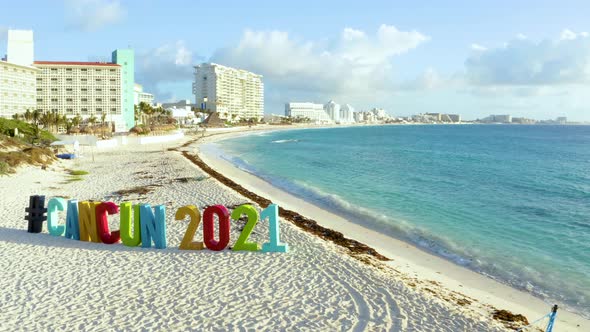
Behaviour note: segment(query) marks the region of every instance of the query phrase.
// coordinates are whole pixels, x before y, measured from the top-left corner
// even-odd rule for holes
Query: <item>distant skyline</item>
[[[113,49],[131,47],[136,51],[136,80],[160,102],[194,99],[192,92],[193,66],[202,62],[215,62],[248,70],[265,76],[265,113],[283,113],[285,102],[294,101],[326,102],[332,99],[342,104],[349,103],[359,111],[381,106],[394,116],[431,112],[458,113],[465,119],[483,118],[490,114],[509,114],[538,119],[566,116],[572,121],[590,121],[590,21],[586,18],[590,8],[589,1],[504,1],[486,2],[460,1],[415,1],[410,3],[398,1],[367,1],[347,3],[340,1],[174,1],[139,1],[89,0],[37,1],[24,0],[4,3],[0,15],[0,56],[6,54],[6,29],[34,29],[36,60],[86,60],[108,59]]]

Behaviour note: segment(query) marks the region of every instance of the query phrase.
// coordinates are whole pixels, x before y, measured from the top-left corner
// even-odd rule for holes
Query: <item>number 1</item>
[[[269,225],[270,241],[263,244],[262,249],[263,252],[288,252],[288,244],[284,243],[280,243],[280,232],[278,218],[278,206],[275,204],[271,204],[265,209],[261,212],[260,216],[262,220],[269,218]]]

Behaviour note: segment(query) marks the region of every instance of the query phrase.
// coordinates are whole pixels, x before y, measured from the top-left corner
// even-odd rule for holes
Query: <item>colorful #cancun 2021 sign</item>
[[[31,196],[26,218],[29,222],[28,233],[41,233],[43,221],[47,220],[47,229],[52,236],[65,236],[66,238],[83,241],[110,244],[121,242],[126,246],[134,247],[140,245],[145,248],[150,248],[153,242],[155,248],[162,249],[167,248],[165,206],[161,205],[152,207],[147,204],[133,205],[129,202],[124,202],[119,206],[112,202],[101,202],[85,201],[79,202],[75,199],[68,200],[58,197],[50,198],[46,209],[44,204],[45,196]],[[246,214],[247,222],[232,249],[233,251],[288,252],[288,244],[280,242],[280,232],[278,218],[278,206],[273,203],[259,213],[252,205],[244,204],[234,209],[231,214],[225,206],[221,205],[210,206],[205,209],[202,216],[198,208],[192,205],[184,206],[176,210],[175,219],[179,221],[189,218],[190,222],[179,247],[184,250],[201,250],[205,248],[216,251],[220,251],[226,248],[230,240],[230,220],[237,220]],[[258,243],[247,241],[258,221],[269,218],[269,241],[260,247]],[[108,215],[120,214],[120,230],[111,231],[108,222]],[[192,239],[202,219],[203,223],[203,242],[197,242]],[[219,240],[215,240],[215,215],[219,221]],[[65,225],[59,223],[59,211],[66,211]]]

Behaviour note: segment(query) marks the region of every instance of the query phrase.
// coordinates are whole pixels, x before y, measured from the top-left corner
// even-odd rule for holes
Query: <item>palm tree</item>
[[[89,119],[88,117],[88,123],[92,126],[93,126],[97,119],[93,114]]]
[[[26,121],[26,122],[30,122],[32,119],[32,114],[30,110],[28,108],[24,114],[24,117]]]
[[[134,105],[134,119],[136,123],[141,120],[141,112],[139,106],[140,105],[136,105],[138,104]]]
[[[73,119],[68,119],[64,117],[66,130],[66,133],[69,134],[71,133],[71,130],[73,126]]]
[[[101,128],[102,136],[106,135],[104,133],[105,121],[106,117],[106,113],[103,113],[101,117]]]
[[[12,115],[12,117],[14,120],[18,120],[20,119],[20,115],[17,113],[16,113]]]
[[[52,122],[52,114],[49,112],[43,112],[40,117],[39,120],[39,121],[43,126],[45,130],[49,130],[49,127]]]
[[[73,118],[72,119],[72,125],[77,127],[78,126],[79,126],[82,120],[81,116],[78,114]]]

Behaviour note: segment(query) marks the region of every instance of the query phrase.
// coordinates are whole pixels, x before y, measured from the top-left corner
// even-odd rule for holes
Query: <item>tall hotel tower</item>
[[[193,84],[193,93],[195,96],[196,103],[201,109],[213,111],[218,113],[221,119],[232,121],[237,121],[241,119],[253,119],[261,120],[264,112],[264,97],[262,76],[244,70],[232,68],[213,63],[204,63],[195,67],[195,80]]]

